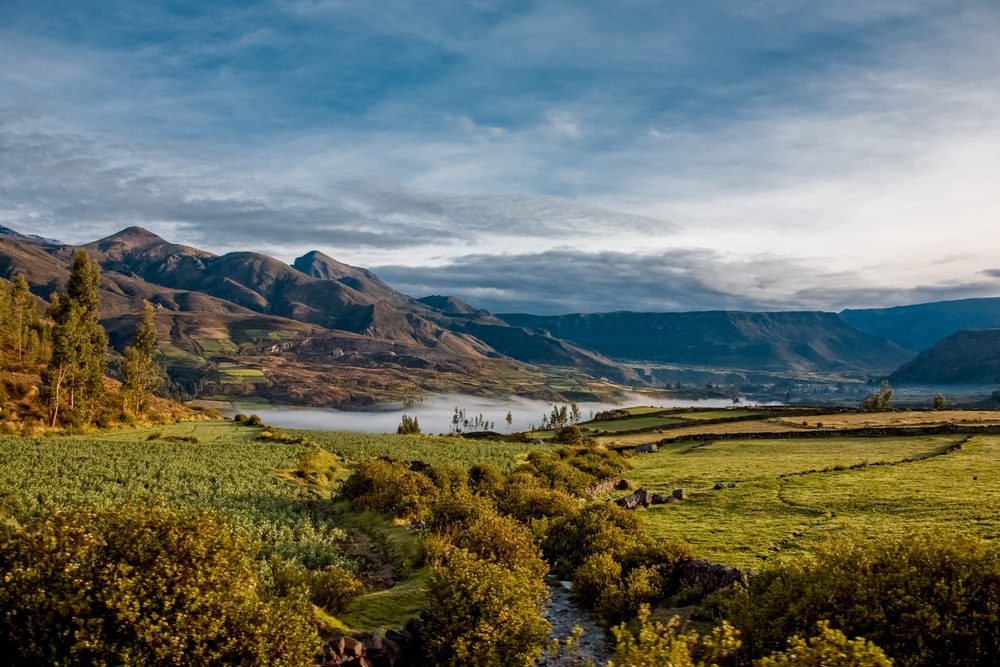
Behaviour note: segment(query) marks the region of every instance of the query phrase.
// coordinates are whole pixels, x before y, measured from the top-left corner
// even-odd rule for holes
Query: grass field
[[[640,511],[655,537],[686,539],[705,559],[737,566],[759,567],[764,559],[799,554],[826,535],[847,529],[865,530],[875,534],[902,530],[907,526],[966,530],[992,539],[1000,533],[1000,517],[993,517],[1000,497],[1000,437],[975,436],[958,451],[948,451],[967,437],[959,435],[887,438],[844,438],[716,441],[709,444],[686,442],[666,446],[658,453],[634,457],[629,479],[654,491],[668,492],[681,487],[691,494],[685,501]],[[738,487],[712,490],[716,482],[738,482]]]

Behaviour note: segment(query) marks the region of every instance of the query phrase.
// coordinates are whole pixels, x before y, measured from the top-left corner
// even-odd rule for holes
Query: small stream
[[[559,657],[554,658],[547,652],[534,663],[538,667],[580,667],[583,660],[590,659],[598,667],[602,667],[611,659],[612,647],[605,639],[604,630],[594,623],[590,614],[571,599],[569,591],[555,581],[547,580],[550,585],[551,598],[546,616],[553,628],[549,639],[558,639],[561,645]],[[572,632],[575,626],[582,627],[584,633],[579,643],[579,662],[574,662],[572,657],[565,654],[565,640]]]

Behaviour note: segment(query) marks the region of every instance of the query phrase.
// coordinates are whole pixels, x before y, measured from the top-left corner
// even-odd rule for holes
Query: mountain
[[[53,239],[35,235],[26,235],[4,226],[0,225],[0,236],[8,236],[25,239],[29,239],[48,244],[63,245],[60,241]]]
[[[904,365],[888,377],[891,384],[899,386],[916,385],[979,385],[1000,384],[1000,328],[981,330],[961,330],[920,353],[916,358]]]
[[[524,314],[500,314],[500,318],[509,324],[538,331],[600,353],[614,360],[789,373],[869,373],[888,372],[911,358],[913,354],[888,341],[857,330],[833,313],[807,312],[752,313],[748,312],[716,311],[681,313],[638,313],[626,312],[540,316]]]
[[[235,252],[219,256],[168,241],[140,227],[132,227],[82,247],[102,265],[102,320],[116,349],[128,344],[144,299],[155,305],[160,348],[171,377],[193,388],[208,383],[215,394],[250,393],[314,404],[360,404],[430,391],[494,392],[558,397],[537,365],[566,367],[597,378],[641,382],[635,372],[591,352],[505,324],[491,314],[450,298],[426,303],[393,290],[370,271],[341,263],[317,251],[307,253],[291,266],[261,253]],[[11,278],[24,272],[35,294],[44,299],[65,285],[76,247],[40,243],[16,233],[0,236],[0,277]],[[248,364],[266,371],[265,379],[251,382],[243,379],[254,375],[227,374],[224,369]],[[493,344],[476,336],[477,330]]]
[[[977,298],[877,309],[844,310],[839,315],[853,327],[870,334],[885,338],[906,349],[916,352],[926,349],[962,329],[988,329],[1000,327],[1000,298]]]

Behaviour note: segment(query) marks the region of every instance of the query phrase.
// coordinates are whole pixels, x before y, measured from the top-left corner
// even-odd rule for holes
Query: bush
[[[492,497],[496,498],[503,489],[505,480],[503,475],[499,468],[488,464],[478,464],[471,466],[468,472],[468,482],[470,490],[477,495]]]
[[[588,505],[575,514],[555,520],[542,543],[543,552],[557,574],[567,578],[592,555],[603,553],[609,554],[613,557],[624,555],[639,547],[650,545],[651,541],[646,527],[637,515],[629,512],[613,503]]]
[[[433,482],[443,495],[451,495],[468,493],[468,471],[463,467],[453,464],[439,464],[428,468],[425,473]]]
[[[901,666],[994,665],[1000,652],[1000,549],[993,543],[961,535],[907,533],[877,540],[851,539],[834,542],[818,548],[813,559],[792,561],[768,567],[721,605],[723,613],[743,633],[745,657],[759,657],[784,648],[786,636],[807,634],[821,620],[827,620],[850,636],[863,636],[880,646]]]
[[[887,658],[881,649],[864,639],[848,640],[842,632],[830,629],[827,621],[818,622],[819,635],[810,639],[808,643],[797,636],[790,637],[787,650],[775,653],[754,663],[754,667],[778,667],[782,665],[795,665],[803,667],[892,667],[892,661]]]
[[[564,517],[579,511],[581,504],[579,500],[564,492],[541,487],[541,481],[526,471],[513,474],[497,497],[497,505],[499,510],[514,517],[523,522],[527,522],[533,519]]]
[[[510,569],[516,569],[540,580],[548,572],[548,567],[544,560],[528,529],[515,519],[492,513],[485,513],[468,528],[459,534],[456,545],[467,550],[482,559],[499,564]]]
[[[643,605],[639,612],[639,633],[633,634],[624,623],[611,630],[616,639],[616,651],[613,662],[609,663],[609,667],[707,667],[718,667],[715,661],[724,660],[732,656],[740,644],[735,631],[725,623],[714,630],[712,637],[702,638],[700,642],[697,633],[684,634],[678,633],[679,619],[675,615],[667,625],[649,620],[650,613],[648,605]],[[692,650],[698,647],[702,658],[696,663],[692,656]]]
[[[947,399],[943,394],[939,394],[934,397],[933,402],[933,409],[937,411],[945,410],[947,406]]]
[[[247,416],[241,413],[238,413],[233,417],[233,421],[237,423],[244,424],[246,423],[248,419]]]
[[[580,496],[586,496],[586,488],[602,479],[621,475],[624,471],[631,468],[631,464],[619,453],[596,447],[562,447],[554,452],[536,451],[529,453],[527,461],[521,470],[535,476],[542,480],[548,488],[565,491]]]
[[[572,425],[566,426],[557,430],[555,440],[556,442],[569,445],[580,445],[583,441],[582,432],[578,425]]]
[[[0,654],[17,665],[278,665],[298,666],[309,663],[319,645],[308,605],[300,599],[262,601],[257,594],[257,572],[251,557],[253,546],[213,514],[194,510],[172,511],[156,506],[135,506],[112,510],[85,508],[53,510],[26,520],[21,528],[0,527],[0,610]]]
[[[360,463],[342,486],[341,495],[350,501],[353,509],[357,511],[371,510],[390,518],[410,518],[418,516],[426,512],[428,507],[441,493],[428,476],[410,470],[405,464],[396,461],[374,460]]]
[[[430,664],[453,667],[493,667],[530,666],[539,655],[551,626],[541,615],[544,586],[542,581],[521,570],[513,570],[480,558],[463,549],[454,549],[449,553],[447,564],[432,571],[426,601],[424,615],[417,625],[423,648]]]
[[[299,563],[287,561],[279,557],[272,557],[269,562],[271,577],[271,590],[274,595],[287,598],[304,597],[314,604],[323,608],[331,614],[337,614],[346,611],[354,600],[364,592],[364,586],[353,573],[336,566],[328,566],[318,571],[309,570]]]

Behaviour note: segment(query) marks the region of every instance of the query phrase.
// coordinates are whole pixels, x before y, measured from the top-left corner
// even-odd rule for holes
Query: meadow
[[[1000,534],[1000,518],[994,514],[1000,497],[1000,437],[951,435],[870,438],[813,438],[770,440],[729,440],[710,442],[681,442],[663,446],[660,452],[635,456],[628,477],[633,483],[663,494],[682,487],[690,496],[681,502],[638,510],[656,538],[683,539],[693,545],[702,558],[734,566],[759,568],[766,559],[782,559],[808,552],[820,539],[846,531],[859,531],[872,535],[897,533],[909,527],[961,531],[992,538]],[[717,482],[727,484],[726,488],[713,490]]]

